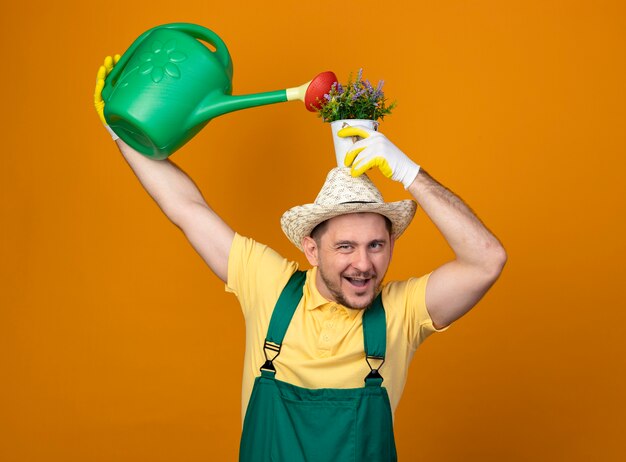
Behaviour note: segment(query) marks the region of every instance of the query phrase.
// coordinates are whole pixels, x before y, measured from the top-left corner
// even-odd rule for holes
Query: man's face
[[[356,213],[339,216],[328,220],[325,230],[315,239],[308,237],[303,241],[305,252],[311,264],[318,267],[316,284],[318,289],[323,296],[350,308],[363,309],[370,305],[379,291],[391,259],[393,244],[384,217],[375,213]]]

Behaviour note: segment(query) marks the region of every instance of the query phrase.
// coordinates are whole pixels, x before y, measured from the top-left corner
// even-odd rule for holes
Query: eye
[[[370,244],[370,248],[375,250],[379,250],[383,248],[384,247],[384,243],[383,242],[375,241],[371,243]]]

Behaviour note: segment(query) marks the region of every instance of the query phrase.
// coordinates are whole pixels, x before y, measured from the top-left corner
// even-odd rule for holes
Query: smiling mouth
[[[365,288],[371,280],[371,278],[356,278],[344,277],[351,285],[357,288]]]

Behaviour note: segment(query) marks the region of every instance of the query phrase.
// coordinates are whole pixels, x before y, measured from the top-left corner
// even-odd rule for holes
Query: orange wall
[[[626,111],[625,78],[626,11],[623,2],[542,1],[340,2],[226,2],[196,1],[14,2],[3,6],[0,31],[3,151],[0,172],[0,459],[8,461],[182,461],[235,460],[238,445],[243,323],[237,304],[140,187],[98,121],[91,104],[96,69],[106,54],[123,51],[141,32],[159,23],[191,21],[214,29],[227,42],[235,63],[234,90],[239,94],[284,88],[301,83],[330,68],[343,79],[362,66],[370,80],[386,79],[386,93],[400,104],[380,129],[438,179],[463,197],[505,244],[510,260],[500,281],[478,307],[446,333],[429,340],[418,353],[395,421],[400,460],[459,461],[614,461],[626,458],[623,442],[625,401],[624,278]],[[278,217],[290,206],[312,201],[333,161],[330,129],[295,102],[230,114],[214,120],[173,159],[196,180],[210,203],[237,230],[269,244],[287,256],[305,262],[279,230]],[[451,251],[422,212],[397,247],[390,278],[424,274],[451,257]],[[388,200],[406,198],[405,190],[377,174],[373,176]]]

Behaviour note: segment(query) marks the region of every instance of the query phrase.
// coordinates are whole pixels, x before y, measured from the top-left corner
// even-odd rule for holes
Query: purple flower
[[[372,98],[375,99],[379,99],[383,97],[383,93],[382,88],[384,84],[384,80],[380,80],[382,81],[379,81],[378,85],[375,91],[372,92]]]
[[[366,90],[364,89],[358,89],[352,96],[352,101],[355,101],[364,94]]]

